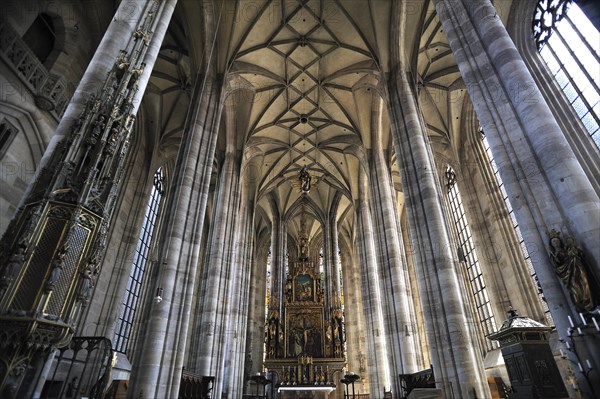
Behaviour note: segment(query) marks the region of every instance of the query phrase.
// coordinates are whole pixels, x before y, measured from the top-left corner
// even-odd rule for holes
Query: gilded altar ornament
[[[547,234],[549,238],[550,259],[556,273],[569,292],[570,296],[572,302],[579,311],[593,311],[599,304],[592,288],[593,282],[589,273],[588,268],[584,261],[584,256],[583,252],[573,239],[567,238],[563,241],[560,235],[561,233],[553,229]]]

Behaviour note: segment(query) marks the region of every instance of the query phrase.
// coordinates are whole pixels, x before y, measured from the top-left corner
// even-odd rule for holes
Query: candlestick
[[[581,313],[579,313],[581,319],[585,327],[586,325],[587,327],[587,322],[583,314]]]
[[[574,328],[574,324],[572,319],[570,315],[568,315],[568,319],[571,327]]]

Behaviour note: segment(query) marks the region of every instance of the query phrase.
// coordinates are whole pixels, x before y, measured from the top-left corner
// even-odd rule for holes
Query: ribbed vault
[[[255,95],[239,100],[253,102],[244,136],[245,150],[253,152],[252,160],[259,171],[257,190],[260,206],[268,210],[266,197],[275,202],[281,215],[287,214],[294,208],[293,216],[298,217],[298,203],[303,195],[294,185],[300,169],[306,167],[312,177],[312,187],[307,200],[322,215],[327,215],[338,192],[344,197],[335,211],[338,217],[346,216],[355,193],[360,163],[364,156],[365,138],[361,128],[361,119],[367,119],[372,108],[363,106],[354,89],[362,81],[382,76],[387,69],[389,49],[388,40],[392,2],[384,1],[347,2],[310,0],[300,1],[233,2],[226,5],[218,40],[226,50],[219,54],[219,62],[230,78],[235,74],[253,87]],[[298,221],[291,217],[289,226],[298,226]]]

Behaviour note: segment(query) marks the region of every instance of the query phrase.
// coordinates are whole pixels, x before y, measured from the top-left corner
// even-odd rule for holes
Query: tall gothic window
[[[550,327],[554,325],[547,303],[540,285],[530,257],[530,255],[526,246],[517,221],[514,212],[513,208],[508,195],[506,191],[496,163],[494,159],[487,139],[482,129],[480,129],[481,136],[484,148],[486,153],[492,170],[497,184],[500,190],[512,224],[519,241],[520,248],[527,266],[529,272],[537,288],[540,301],[545,313],[546,321]]]
[[[153,234],[155,229],[159,208],[164,192],[163,180],[164,175],[161,167],[154,174],[153,187],[146,210],[142,227],[139,235],[137,247],[134,256],[129,278],[118,321],[115,336],[115,349],[117,352],[126,353],[132,333],[135,313],[138,307],[144,276],[149,264],[149,260]]]
[[[599,52],[600,34],[578,6],[570,0],[540,0],[537,5],[533,23],[533,33],[539,51],[555,79],[596,145],[600,148],[600,61]]]
[[[451,214],[456,227],[457,234],[459,241],[459,260],[465,264],[467,277],[476,309],[477,315],[483,331],[486,336],[496,331],[497,328],[491,307],[490,301],[472,236],[466,216],[461,197],[456,180],[456,174],[449,165],[446,170],[446,184]],[[485,339],[485,344],[488,350],[494,349],[494,345],[492,341]]]

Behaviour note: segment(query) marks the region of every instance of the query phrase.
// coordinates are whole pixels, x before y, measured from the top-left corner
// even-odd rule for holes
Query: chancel
[[[368,399],[557,397],[591,398],[600,396],[600,38],[599,4],[583,0],[124,0],[120,1],[5,0],[0,8],[0,398],[169,398]]]

